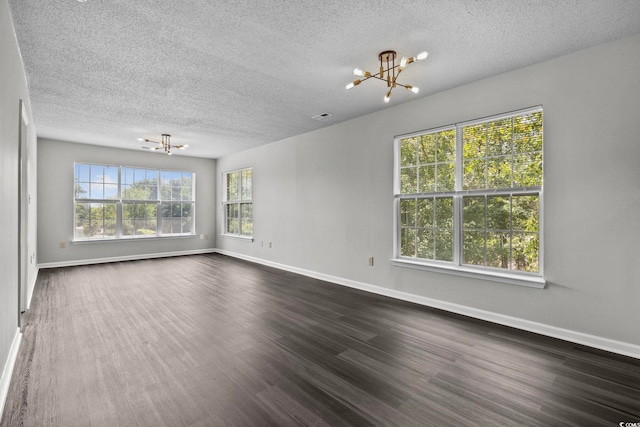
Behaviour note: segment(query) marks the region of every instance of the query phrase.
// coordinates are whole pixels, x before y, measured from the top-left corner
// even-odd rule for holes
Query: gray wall
[[[24,100],[27,108],[27,113],[31,118],[31,109],[24,70],[7,1],[0,0],[0,154],[0,206],[2,206],[2,220],[0,226],[0,376],[8,358],[11,345],[17,331],[18,304],[18,192],[20,100]],[[30,164],[35,164],[36,136],[32,120],[27,131],[28,139],[27,149]],[[35,271],[35,260],[28,270],[31,276],[26,280],[29,284]],[[35,168],[30,171],[30,184],[35,182]],[[32,229],[28,241],[33,242],[36,229]],[[27,247],[26,253],[35,253],[35,247]],[[31,217],[35,219],[35,211]]]
[[[215,247],[215,160],[196,158],[178,155],[168,156],[164,154],[111,148],[38,138],[38,251],[40,264],[55,263],[68,263],[86,260],[131,256],[143,258],[147,255],[167,252],[200,250]],[[197,237],[163,238],[81,243],[71,243],[73,236],[73,214],[74,162],[79,162],[120,165],[192,171],[196,173],[196,233],[208,235],[209,240],[201,240]],[[66,242],[66,248],[60,249],[60,242]]]
[[[633,345],[640,345],[640,263],[638,257],[640,230],[640,119],[640,36],[635,36],[456,88],[314,132],[218,159],[218,172],[252,166],[254,170],[254,243],[218,236],[218,248],[238,254],[408,293]],[[393,240],[393,137],[398,135],[537,105],[543,105],[545,133],[544,222],[546,288],[542,290],[392,266]],[[367,266],[367,257],[375,256],[375,267]],[[261,246],[261,242],[273,241],[273,247]],[[218,188],[218,203],[223,190]]]

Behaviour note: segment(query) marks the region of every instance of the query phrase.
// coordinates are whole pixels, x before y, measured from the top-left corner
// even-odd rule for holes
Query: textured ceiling
[[[315,1],[255,0],[213,1],[137,0],[9,0],[26,70],[38,136],[77,142],[140,149],[139,136],[159,140],[162,133],[173,134],[172,143],[191,145],[184,155],[214,158],[313,130],[483,78],[640,32],[640,0],[518,0],[356,1],[333,0]],[[397,89],[388,105],[382,102],[386,87],[381,81],[371,80],[349,91],[344,90],[354,67],[376,70],[378,53],[391,48],[408,57],[426,49],[429,59],[408,66],[399,81],[421,87],[419,95]],[[310,117],[327,111],[333,115],[320,122]]]

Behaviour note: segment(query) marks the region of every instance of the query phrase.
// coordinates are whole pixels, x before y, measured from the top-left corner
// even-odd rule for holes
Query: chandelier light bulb
[[[346,89],[348,90],[354,87],[355,86],[353,82],[351,82],[346,85]]]
[[[418,94],[419,92],[419,88],[417,87],[413,87],[410,89],[414,94]]]
[[[424,51],[420,53],[416,56],[417,61],[418,60],[423,60],[427,58],[428,54],[426,51]]]
[[[358,68],[354,68],[353,73],[354,75],[359,76],[363,76],[364,74],[363,70],[362,70]]]
[[[384,102],[387,103],[390,101],[391,91],[389,91],[384,98]]]
[[[400,62],[400,67],[404,68],[407,64],[407,59],[408,61],[407,57],[402,57],[401,61]]]

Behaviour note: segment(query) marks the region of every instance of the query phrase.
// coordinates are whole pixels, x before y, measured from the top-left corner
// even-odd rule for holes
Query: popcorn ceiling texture
[[[381,101],[387,89],[382,81],[369,81],[347,92],[344,87],[351,79],[354,66],[376,71],[378,52],[392,48],[401,56],[412,56],[425,49],[430,53],[428,60],[409,65],[398,81],[420,87],[420,97],[605,42],[633,35],[640,31],[640,0],[515,1],[511,0],[370,1],[364,2],[262,0],[258,1],[92,0],[82,3],[72,0],[9,0],[27,75],[36,129],[40,137],[140,150],[139,136],[159,140],[161,133],[170,133],[174,144],[190,144],[189,150],[177,154],[214,158],[311,131],[417,98],[399,86],[387,105]],[[325,111],[334,114],[322,122],[310,118]]]

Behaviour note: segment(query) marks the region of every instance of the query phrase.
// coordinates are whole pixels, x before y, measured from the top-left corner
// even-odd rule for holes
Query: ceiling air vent
[[[313,116],[312,119],[317,120],[324,120],[331,116],[333,114],[326,112],[324,113],[323,113]]]

